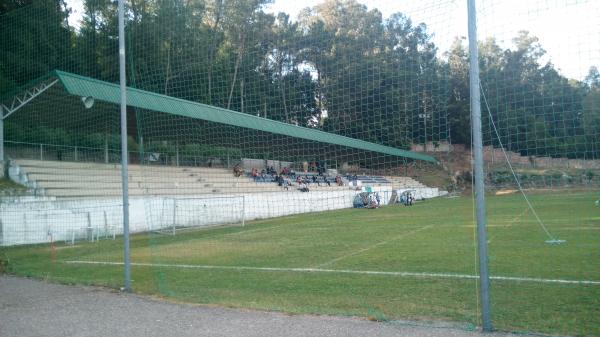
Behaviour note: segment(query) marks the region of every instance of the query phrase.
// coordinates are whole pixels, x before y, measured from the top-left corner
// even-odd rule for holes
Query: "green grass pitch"
[[[291,216],[250,222],[244,227],[226,227],[182,231],[175,235],[140,234],[132,236],[133,288],[135,292],[162,296],[178,301],[299,313],[353,315],[381,320],[439,320],[478,324],[476,249],[472,199],[468,197],[428,200],[412,207],[394,206],[375,210],[351,209]],[[600,209],[594,205],[597,195],[593,193],[555,193],[530,195],[537,211],[553,235],[568,242],[561,245],[548,245],[546,236],[519,195],[488,196],[488,230],[493,324],[499,329],[575,335],[600,335]],[[0,251],[0,257],[8,261],[8,272],[60,282],[119,287],[122,283],[122,242],[118,239],[69,246],[60,244],[5,248]],[[67,263],[67,261],[103,262],[99,264]],[[591,281],[582,284],[570,281]]]

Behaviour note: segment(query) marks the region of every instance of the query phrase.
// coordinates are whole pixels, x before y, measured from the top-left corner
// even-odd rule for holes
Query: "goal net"
[[[170,234],[175,235],[178,231],[185,230],[190,230],[212,226],[222,225],[237,226],[244,226],[245,222],[245,196],[226,196],[216,195],[202,198],[191,197],[185,198],[164,198],[148,202],[149,207],[147,211],[147,216],[150,221],[150,230],[160,234]]]
[[[473,182],[469,55],[466,0],[385,1],[381,0],[313,0],[300,3],[284,0],[125,0],[128,186],[133,288],[200,303],[292,312],[365,316],[376,320],[415,319],[456,320],[468,328],[480,324]],[[492,323],[499,329],[558,335],[600,335],[600,268],[598,232],[598,193],[600,182],[600,1],[591,0],[477,0],[477,22],[481,101],[492,311]],[[0,180],[0,241],[17,274],[68,281],[121,287],[123,244],[118,30],[116,0],[8,0],[0,3],[0,154],[4,179]],[[46,262],[53,254],[60,265]]]

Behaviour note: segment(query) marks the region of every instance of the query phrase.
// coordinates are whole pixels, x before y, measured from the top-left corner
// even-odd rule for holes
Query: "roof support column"
[[[486,222],[486,212],[483,161],[483,146],[481,114],[480,89],[479,67],[478,58],[476,8],[475,0],[468,0],[468,30],[470,67],[469,65],[470,83],[471,115],[472,133],[473,137],[472,142],[474,161],[474,173],[476,205],[477,232],[478,250],[481,311],[481,316],[483,332],[492,332],[492,328],[489,290],[490,286],[488,263]]]
[[[118,0],[118,20],[119,42],[119,57],[120,79],[120,111],[121,133],[121,154],[122,164],[121,168],[122,178],[123,219],[124,261],[124,291],[131,292],[130,246],[129,237],[129,206],[128,183],[128,154],[127,131],[127,123],[126,80],[125,63],[124,6],[124,0]]]
[[[0,105],[0,178],[6,177],[5,173],[6,167],[5,168],[4,140],[4,114],[2,105]]]

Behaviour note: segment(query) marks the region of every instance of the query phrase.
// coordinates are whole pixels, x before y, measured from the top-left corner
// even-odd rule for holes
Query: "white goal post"
[[[178,230],[195,228],[218,225],[245,225],[245,219],[246,203],[245,196],[241,195],[233,195],[231,196],[182,197],[172,197],[162,198],[159,206],[150,210],[150,214],[154,214],[152,230],[157,233],[175,235]]]

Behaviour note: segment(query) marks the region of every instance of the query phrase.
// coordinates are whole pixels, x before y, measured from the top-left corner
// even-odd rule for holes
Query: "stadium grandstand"
[[[251,219],[352,207],[355,196],[364,191],[381,194],[381,203],[396,202],[391,196],[410,189],[421,199],[441,195],[437,188],[429,188],[409,177],[376,175],[367,172],[389,172],[393,166],[416,160],[435,163],[434,157],[322,131],[279,122],[141,90],[129,88],[129,106],[141,110],[135,113],[140,121],[133,123],[134,136],[139,139],[137,151],[131,151],[129,170],[129,194],[132,198],[132,233],[164,228],[216,225],[231,222],[238,223]],[[53,72],[29,84],[5,99],[5,116],[11,116],[5,148],[8,176],[14,182],[25,187],[29,197],[55,206],[43,205],[37,215],[28,214],[30,218],[44,216],[47,208],[62,207],[60,202],[81,200],[83,210],[74,213],[73,219],[63,219],[52,237],[44,235],[46,226],[29,227],[28,234],[15,241],[21,219],[21,212],[12,210],[10,219],[4,218],[4,244],[29,243],[91,237],[83,228],[97,226],[93,231],[107,233],[106,211],[96,212],[85,210],[97,208],[96,203],[119,206],[122,193],[120,156],[111,144],[110,125],[117,119],[118,85],[60,71]],[[80,128],[86,128],[89,138],[104,141],[103,147],[74,146],[55,141],[57,137],[76,138]],[[192,203],[165,201],[178,199],[225,200],[199,213]],[[188,214],[193,217],[203,217],[203,221],[180,221],[175,225],[173,219],[164,219],[164,212]],[[271,143],[288,145],[284,153],[260,147]],[[32,134],[46,134],[45,143],[22,142],[32,138]],[[59,112],[68,110],[79,117],[74,121]],[[145,214],[153,212],[155,203],[160,203],[161,215]],[[90,214],[83,225],[77,220],[82,212]],[[229,220],[225,215],[233,210],[241,216]],[[223,138],[223,128],[229,128],[232,133]],[[118,219],[117,212],[111,210],[109,218]],[[120,234],[119,223],[109,225]],[[250,155],[264,159],[247,159],[246,154]],[[172,134],[170,128],[177,128],[177,134]],[[359,161],[367,155],[370,161]],[[384,160],[372,160],[375,155]]]
[[[356,316],[375,321],[473,329],[530,332],[536,335],[600,336],[600,268],[599,240],[598,195],[600,177],[600,0],[421,0],[417,1],[319,0],[294,3],[290,0],[5,0],[0,7],[0,272],[64,283],[94,285],[148,294],[183,302],[300,314]]]

